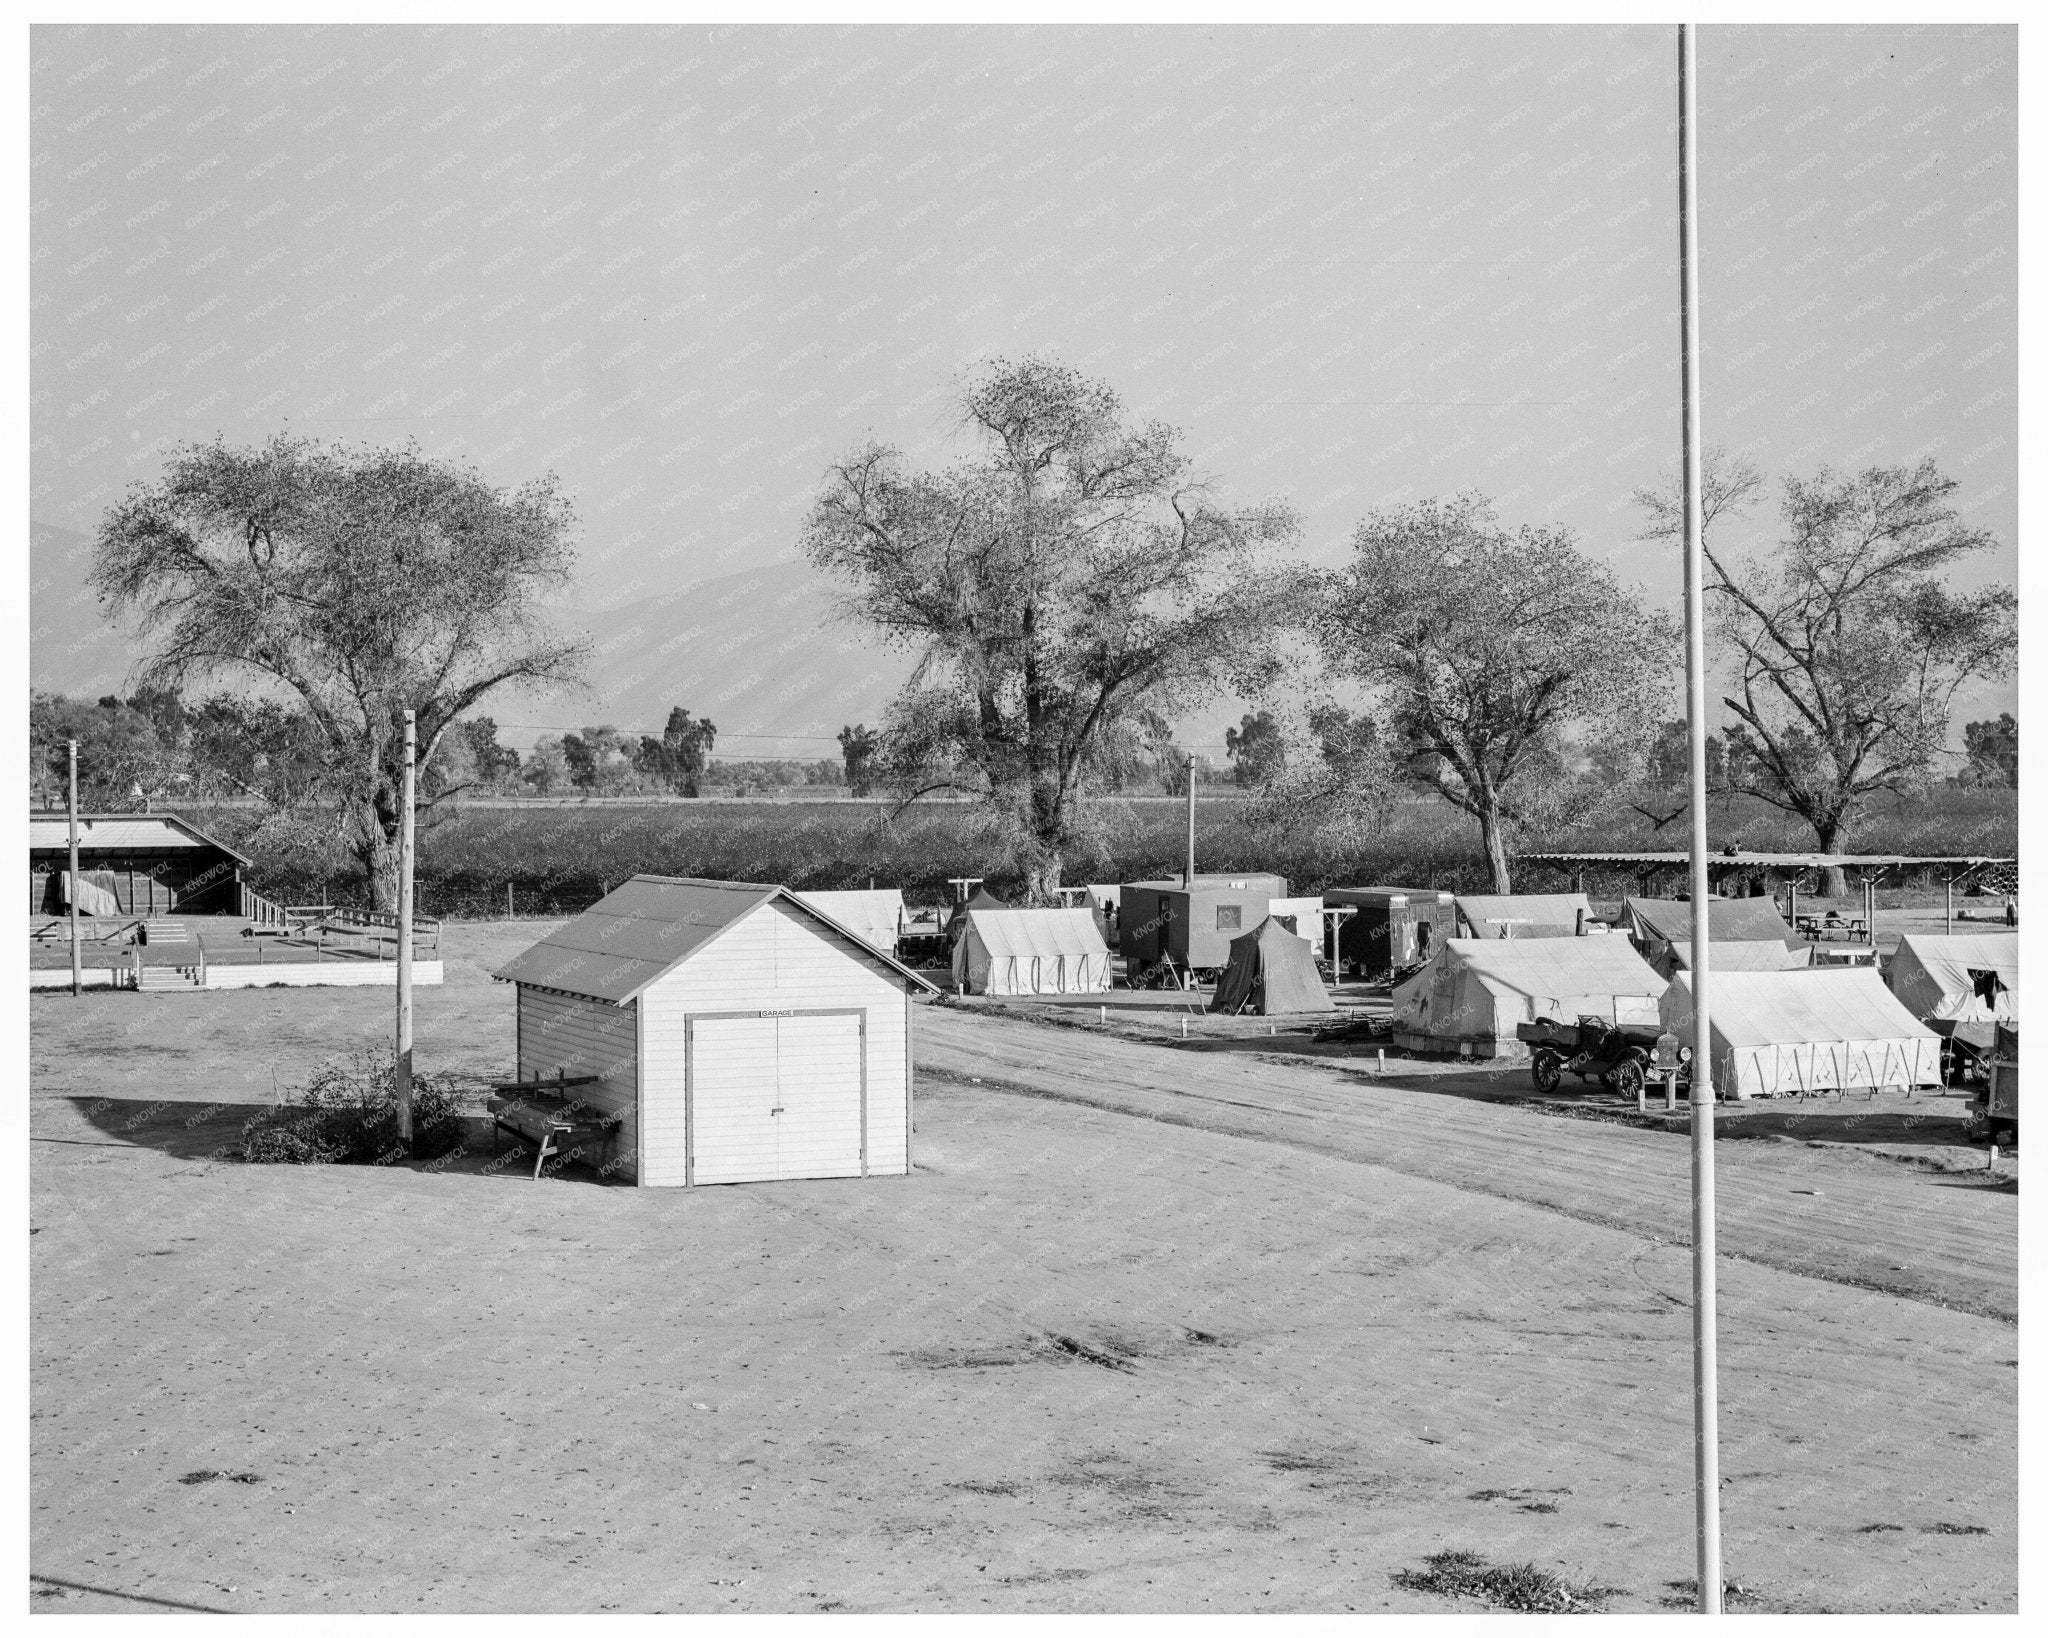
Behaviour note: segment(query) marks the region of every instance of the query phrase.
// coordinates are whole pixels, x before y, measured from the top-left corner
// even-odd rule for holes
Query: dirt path
[[[444,1169],[245,1168],[205,1158],[268,1093],[270,1069],[381,1031],[389,997],[306,991],[32,1002],[32,1606],[40,1609],[425,1610],[1444,1610],[1390,1577],[1445,1548],[1537,1564],[1618,1588],[1616,1610],[1660,1610],[1691,1570],[1685,1249],[1605,1218],[1669,1139],[1347,1083],[1339,1074],[1088,1042],[1095,1096],[1146,1104],[1141,1119],[1089,1104],[1067,1032],[924,1012],[916,1175],[906,1179],[661,1192],[528,1178],[475,1156]],[[2010,1610],[2016,1603],[2015,1331],[2001,1321],[1734,1259],[1723,1270],[1723,1461],[1729,1571],[1780,1609]],[[482,980],[483,941],[421,1010],[422,1052],[485,1070],[502,1060],[511,998]],[[1909,1234],[1922,1197],[1909,1169],[1865,1163]],[[1575,1162],[1584,1175],[1554,1202],[1511,1162],[1520,1132],[1525,1174]],[[1058,1082],[1029,1098],[940,1076]],[[1447,1179],[1405,1170],[1441,1143]]]

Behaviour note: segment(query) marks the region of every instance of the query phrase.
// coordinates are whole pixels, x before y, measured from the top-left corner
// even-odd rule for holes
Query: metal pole
[[[1195,757],[1192,751],[1188,754],[1187,768],[1188,790],[1186,867],[1185,885],[1191,892],[1195,870]]]
[[[67,898],[72,994],[76,997],[82,993],[82,967],[81,934],[78,910],[80,883],[77,780],[78,741],[71,739],[68,743],[68,799],[69,869]]]
[[[1954,877],[1944,879],[1944,935],[1952,934],[1953,910],[1953,893]]]
[[[1679,200],[1684,549],[1692,917],[1693,1067],[1691,1082],[1693,1189],[1693,1293],[1697,1582],[1699,1612],[1718,1615],[1722,1607],[1717,1415],[1716,1248],[1711,1037],[1709,1017],[1710,968],[1706,804],[1703,528],[1697,265],[1697,184],[1696,44],[1693,24],[1679,25]]]
[[[402,768],[397,967],[397,998],[395,1075],[400,1140],[410,1153],[413,1141],[412,1097],[413,1041],[412,963],[414,884],[415,712],[409,709],[404,713],[404,759]]]

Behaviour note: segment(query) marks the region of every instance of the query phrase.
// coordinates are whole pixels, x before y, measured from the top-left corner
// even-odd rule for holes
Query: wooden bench
[[[565,1096],[568,1089],[597,1083],[598,1075],[558,1076],[494,1086],[488,1105],[493,1118],[494,1154],[498,1152],[502,1135],[509,1133],[535,1146],[536,1154],[533,1176],[538,1181],[547,1159],[565,1154],[572,1158],[584,1147],[594,1144],[601,1147],[617,1135],[624,1118]]]

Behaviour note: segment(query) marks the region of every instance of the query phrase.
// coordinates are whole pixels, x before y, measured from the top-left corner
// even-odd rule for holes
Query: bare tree
[[[1175,432],[1161,423],[1131,424],[1112,389],[1046,358],[991,362],[964,387],[961,424],[979,445],[976,456],[942,472],[909,471],[895,450],[871,443],[831,466],[803,537],[810,560],[847,583],[846,612],[917,655],[916,669],[885,722],[884,764],[907,799],[943,787],[976,793],[1006,826],[1032,902],[1045,902],[1061,884],[1062,859],[1082,837],[1080,796],[1101,774],[1106,730],[1258,673],[1265,637],[1257,549],[1293,538],[1296,522],[1282,505],[1229,509],[1175,449]]]
[[[1332,671],[1376,696],[1388,757],[1396,770],[1477,821],[1494,891],[1512,891],[1508,844],[1515,833],[1572,825],[1608,794],[1574,767],[1568,736],[1623,726],[1636,733],[1675,664],[1669,621],[1652,611],[1605,565],[1585,555],[1564,528],[1502,527],[1485,497],[1468,494],[1377,511],[1358,524],[1348,565],[1306,579],[1304,614]]]
[[[1718,636],[1728,645],[1732,690],[1723,701],[1735,719],[1728,729],[1727,786],[1804,819],[1824,852],[1835,852],[1851,835],[1858,806],[1874,792],[1905,792],[1924,782],[1945,750],[1955,695],[1968,682],[2008,675],[2016,656],[2016,597],[2003,584],[1956,594],[1943,581],[1950,567],[1995,544],[1990,532],[1966,526],[1951,500],[1958,486],[1926,458],[1915,466],[1871,467],[1853,475],[1822,468],[1811,480],[1783,480],[1781,543],[1770,551],[1739,559],[1715,544],[1714,523],[1743,514],[1760,496],[1764,478],[1750,462],[1716,451],[1703,471],[1707,526],[1702,539]],[[1675,539],[1683,520],[1675,490],[1642,490],[1634,497],[1650,519],[1644,539]]]
[[[316,726],[345,838],[364,870],[377,906],[395,904],[404,710],[415,710],[421,762],[430,765],[445,733],[459,715],[508,685],[563,684],[580,675],[583,647],[552,634],[540,599],[569,576],[573,512],[551,475],[507,493],[473,472],[406,449],[328,447],[282,433],[260,449],[235,449],[220,441],[178,449],[158,482],[137,486],[100,526],[92,584],[113,609],[136,608],[149,652],[139,669],[149,685],[175,686],[204,677],[240,679],[295,697]],[[450,784],[420,803],[422,811],[459,790]]]

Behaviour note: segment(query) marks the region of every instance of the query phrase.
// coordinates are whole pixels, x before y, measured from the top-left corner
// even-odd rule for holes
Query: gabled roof
[[[1549,895],[1456,895],[1458,912],[1479,938],[1569,936],[1577,933],[1580,923],[1595,920],[1587,895],[1575,892]]]
[[[1359,906],[1390,907],[1394,901],[1405,901],[1409,903],[1435,907],[1455,897],[1447,890],[1379,885],[1370,885],[1359,887],[1331,887],[1324,890],[1323,897],[1326,904]]]
[[[174,814],[151,814],[79,815],[80,850],[135,852],[213,848],[246,866],[250,858]],[[32,852],[66,852],[69,847],[68,818],[62,813],[32,811],[29,818],[29,846]]]
[[[1714,1035],[1733,1047],[1855,1042],[1932,1036],[1934,1032],[1912,1016],[1888,990],[1877,972],[1868,968],[1813,968],[1778,972],[1735,972],[1713,975],[1709,988],[1709,1018]],[[1669,996],[1672,1017],[1690,1008],[1690,973],[1678,973]]]
[[[1653,996],[1662,994],[1668,982],[1653,971],[1626,939],[1616,936],[1594,936],[1577,938],[1449,939],[1440,944],[1431,967],[1466,967],[1487,983],[1525,993],[1554,996],[1606,992]]]
[[[1710,898],[1708,902],[1709,939],[1716,943],[1772,939],[1790,946],[1797,939],[1770,897],[1759,896],[1733,899]],[[1693,923],[1692,905],[1689,901],[1628,898],[1623,910],[1637,936],[1675,944],[1691,941]]]
[[[1091,909],[1064,907],[972,909],[966,911],[967,936],[978,939],[989,956],[999,959],[1068,956],[1108,957],[1108,950]]]
[[[831,917],[779,885],[637,875],[606,895],[598,904],[531,946],[493,974],[496,978],[623,1005],[761,906],[777,901],[850,941],[858,958],[881,964],[914,986],[933,992],[936,987]]]

